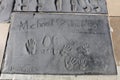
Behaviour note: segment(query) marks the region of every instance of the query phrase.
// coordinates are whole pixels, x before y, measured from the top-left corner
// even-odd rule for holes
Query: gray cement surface
[[[9,22],[11,15],[11,14],[13,10],[13,4],[14,6],[13,2],[14,4],[14,0],[0,0],[0,22]]]
[[[15,6],[14,11],[43,11],[50,12],[48,11],[54,12],[52,11],[57,12],[76,12],[91,13],[107,13],[106,2],[106,0],[15,0]]]
[[[9,22],[11,17],[11,13],[14,12],[20,12],[18,11],[23,12],[47,12],[45,13],[53,12],[57,12],[64,13],[62,12],[73,13],[80,13],[95,14],[107,14],[106,0],[0,0],[0,22]]]
[[[5,74],[50,74],[63,75],[63,74],[67,75],[72,74],[76,75],[83,74],[90,74],[88,75],[97,74],[102,74],[100,75],[109,74],[117,74],[116,69],[113,53],[109,27],[108,23],[107,16],[103,15],[73,15],[59,14],[61,15],[55,14],[42,14],[24,13],[14,13],[12,19],[11,27],[10,29],[9,36],[5,53],[5,57],[3,61],[2,68],[2,73]]]

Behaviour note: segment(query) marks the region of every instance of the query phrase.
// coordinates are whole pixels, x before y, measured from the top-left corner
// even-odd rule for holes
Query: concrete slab
[[[62,15],[54,14],[40,14],[42,15],[35,13],[14,13],[13,16],[12,23],[11,25],[9,38],[7,44],[6,52],[6,56],[3,64],[2,73],[9,74],[17,73],[20,74],[72,74],[76,75],[83,74],[112,74],[116,74],[116,69],[114,60],[113,55],[111,40],[110,36],[110,32],[108,23],[107,16],[99,15],[72,15],[60,14]]]

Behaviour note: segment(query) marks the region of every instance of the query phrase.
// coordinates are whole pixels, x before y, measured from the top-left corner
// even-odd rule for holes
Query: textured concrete
[[[1,0],[0,3],[0,22],[9,22],[11,17],[11,14],[14,10],[15,12],[19,11],[17,12],[22,11],[20,12],[26,11],[24,12],[28,11],[27,12],[29,11],[30,12],[32,11],[37,12],[41,11],[39,12],[58,12],[62,13],[61,12],[80,13],[99,14],[106,14],[108,13],[107,9],[106,0]]]
[[[60,14],[62,15],[54,14],[50,14],[18,13],[14,13],[11,25],[9,37],[7,44],[6,53],[2,73],[13,73],[20,74],[18,73],[29,74],[72,74],[76,75],[83,74],[87,74],[91,75],[96,74],[116,74],[116,70],[113,55],[112,47],[111,42],[111,38],[109,32],[109,27],[108,23],[107,16],[101,15],[76,15]]]
[[[84,76],[76,76],[78,77],[72,76],[56,76],[58,75],[54,76],[48,75],[50,76],[44,75],[20,75],[16,74],[12,75],[1,75],[1,78],[0,79],[5,79],[20,80],[120,80],[120,68],[118,65],[117,72],[118,70],[118,75],[114,76],[109,75],[108,77],[108,75],[104,76],[106,75],[102,76],[103,75],[97,76],[99,75],[95,76],[97,75],[91,76],[88,75]],[[0,24],[0,44],[1,42],[0,46],[1,44],[0,55],[3,55],[4,49],[4,47],[6,43],[6,39],[8,32],[9,24]],[[115,19],[114,18],[115,21],[113,22],[118,21],[120,21]],[[120,44],[120,43],[115,44],[117,45],[113,45],[115,46]],[[117,59],[116,62],[118,63]],[[118,54],[117,56],[119,56]],[[120,59],[119,57],[118,59]],[[115,54],[116,56],[116,53]]]
[[[11,16],[11,12],[14,10],[12,9],[13,7],[14,0],[1,0],[0,5],[0,22],[9,22]]]
[[[6,75],[6,78],[4,74],[4,79],[8,79],[19,80],[32,80],[30,79],[35,80],[47,80],[45,79],[50,80],[120,80],[120,67],[118,67],[118,75],[116,76],[110,76],[112,75],[108,76],[97,76],[99,75],[95,76],[79,76],[79,78],[73,77],[75,78],[70,78],[74,76],[61,76],[63,77],[57,76],[44,76],[40,75],[42,76],[36,75],[16,75],[18,74],[14,75]],[[107,0],[107,3],[110,17],[111,16],[120,16],[120,8],[119,10],[120,6],[120,0]],[[3,55],[4,49],[4,47],[6,43],[6,37],[8,33],[7,33],[9,25],[6,25],[6,26],[2,24],[0,24],[0,44],[1,42],[0,46],[1,44],[0,54]],[[119,56],[119,53],[117,55],[116,51],[119,52],[117,51],[118,49],[119,51],[119,47],[118,45],[120,44],[119,42],[113,45],[116,46],[117,49],[116,49],[115,53],[116,56],[114,56],[119,58],[116,59],[116,61],[119,65],[119,60],[117,59],[120,59],[120,57],[117,57]],[[120,21],[115,19],[114,19],[113,23],[114,21],[118,27],[120,25],[117,23],[120,23],[115,21]],[[113,38],[111,39],[115,40],[116,38],[115,39]],[[117,35],[113,35],[114,37]],[[113,30],[115,33],[114,29]],[[5,31],[5,35],[4,33]],[[1,55],[0,57],[2,57]]]
[[[57,75],[53,75],[55,76],[51,75],[22,75],[16,74],[12,75],[11,73],[11,75],[7,74],[5,75],[1,75],[1,78],[4,79],[20,80],[120,80],[120,72],[120,67],[118,67],[118,72],[119,74],[117,75],[103,75],[105,76],[101,75],[92,75],[94,76],[86,75],[87,76],[83,75],[79,76],[75,76],[63,75],[65,76],[61,75],[63,76]]]
[[[88,0],[90,1],[86,0],[31,0],[33,1],[27,0],[23,0],[25,1],[20,0],[16,0],[15,2],[15,6],[14,11],[43,11],[50,12],[48,11],[54,12],[52,11],[59,12],[76,12],[91,13],[100,13],[98,14],[103,13],[107,13],[106,3],[105,0]],[[32,7],[31,5],[32,3]]]

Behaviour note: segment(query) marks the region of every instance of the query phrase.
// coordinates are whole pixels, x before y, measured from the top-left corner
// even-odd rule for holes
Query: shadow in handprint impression
[[[26,49],[29,55],[34,55],[36,52],[36,43],[34,39],[29,39],[25,44]]]

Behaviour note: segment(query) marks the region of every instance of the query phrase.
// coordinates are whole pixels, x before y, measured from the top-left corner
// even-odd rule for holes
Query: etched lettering
[[[44,26],[48,27],[46,26],[52,26],[53,24],[53,20],[52,19],[48,19],[42,18],[44,19],[38,19],[37,22],[37,27],[46,27]]]
[[[90,26],[88,29],[89,33],[97,33],[98,27],[97,25],[92,25],[94,26]]]
[[[19,30],[29,29],[28,28],[28,21],[20,21],[20,25]]]
[[[59,18],[55,20],[57,25],[60,26],[65,25],[66,24],[66,20],[65,19],[61,19]]]
[[[16,71],[16,70],[20,72],[22,72],[29,73],[38,71],[38,65],[37,67],[28,65],[18,65],[14,66],[10,66],[10,69],[8,69],[12,72]]]

